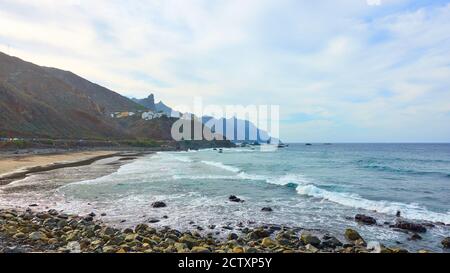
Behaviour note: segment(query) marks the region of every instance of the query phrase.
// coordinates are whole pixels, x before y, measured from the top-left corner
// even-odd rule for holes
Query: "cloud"
[[[450,139],[449,117],[450,85],[450,1],[389,0],[381,1],[381,5],[368,5],[366,0],[315,1],[271,0],[223,1],[191,0],[141,1],[104,1],[0,0],[0,50],[39,64],[69,70],[115,90],[127,96],[144,97],[155,91],[158,97],[173,105],[190,103],[193,96],[202,96],[205,103],[220,104],[277,104],[281,105],[282,133],[288,141],[444,141]]]

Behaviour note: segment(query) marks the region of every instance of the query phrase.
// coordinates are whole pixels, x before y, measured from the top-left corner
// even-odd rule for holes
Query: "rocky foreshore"
[[[402,253],[407,251],[403,249],[385,247],[381,245],[367,244],[357,231],[350,229],[345,230],[346,241],[342,242],[333,236],[327,235],[319,238],[306,231],[300,232],[292,228],[267,226],[258,228],[243,228],[241,234],[230,233],[226,239],[215,238],[217,234],[209,233],[203,236],[196,231],[181,232],[170,228],[156,229],[144,224],[139,224],[133,229],[128,228],[123,230],[115,229],[95,219],[96,215],[94,213],[84,216],[69,215],[53,210],[42,212],[35,212],[30,209],[23,211],[8,209],[1,209],[0,214],[0,252],[7,253],[40,252],[75,253],[206,253],[339,253],[367,253],[371,252],[392,253]]]

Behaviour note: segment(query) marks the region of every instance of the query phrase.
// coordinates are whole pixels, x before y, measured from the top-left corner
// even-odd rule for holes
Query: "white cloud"
[[[450,140],[448,105],[450,98],[450,44],[450,5],[412,0],[385,0],[381,5],[369,6],[365,0],[317,1],[271,1],[267,0],[227,1],[171,1],[104,1],[0,0],[0,50],[40,64],[69,70],[113,89],[125,95],[143,97],[152,91],[170,104],[184,104],[195,96],[203,96],[205,103],[269,104],[281,104],[282,120],[299,112],[316,116],[317,121],[291,123],[284,126],[288,140],[312,141],[323,138],[324,132],[334,137],[327,141],[369,141]],[[415,127],[428,128],[428,134],[418,133]]]

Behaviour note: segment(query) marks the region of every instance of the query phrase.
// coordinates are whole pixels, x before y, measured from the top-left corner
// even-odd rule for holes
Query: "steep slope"
[[[119,140],[150,139],[172,141],[171,130],[172,124],[178,119],[165,117],[148,121],[141,118],[142,112],[150,109],[141,105],[108,89],[84,79],[70,72],[52,68],[38,66],[15,57],[9,56],[0,52],[0,137],[12,137],[66,139],[76,140],[80,139]],[[153,96],[149,96],[148,100],[150,108],[155,106]],[[127,112],[123,115],[116,115],[117,119],[110,116],[114,112]],[[134,111],[135,115],[127,114]]]
[[[112,138],[127,137],[126,133],[111,119],[107,118],[106,111],[114,106],[109,103],[97,103],[85,90],[81,90],[52,75],[47,68],[41,67],[4,54],[0,52],[0,135],[19,137],[41,137],[64,138]]]
[[[103,110],[110,113],[113,112],[130,111],[143,110],[144,107],[117,93],[99,85],[91,82],[71,72],[58,69],[54,68],[44,67],[44,68],[49,74],[62,81],[74,89],[78,90],[101,106]]]
[[[155,95],[151,94],[146,98],[142,99],[132,98],[133,101],[138,104],[146,108],[155,112],[158,112],[163,113],[170,117],[179,117],[180,113],[176,111],[172,111],[174,110],[168,106],[161,101],[157,103],[155,103],[154,96]]]
[[[151,94],[146,98],[144,99],[140,99],[132,98],[133,102],[134,102],[152,111],[156,111],[156,109],[154,100],[154,96],[155,95]]]

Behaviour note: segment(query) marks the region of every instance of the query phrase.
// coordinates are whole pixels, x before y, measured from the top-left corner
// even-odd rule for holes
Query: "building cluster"
[[[164,116],[167,116],[163,113],[157,113],[150,111],[148,112],[146,112],[142,113],[142,119],[146,120],[150,120],[160,118]]]
[[[166,116],[166,114],[160,112],[158,113],[151,111],[143,112],[139,111],[141,112],[116,112],[111,114],[112,119],[113,118],[117,118],[118,119],[130,117],[141,114],[141,118],[145,120],[150,120],[160,118],[164,116]]]
[[[130,117],[136,115],[136,113],[132,112],[114,112],[116,113],[112,113],[111,116],[113,118],[123,118]]]

